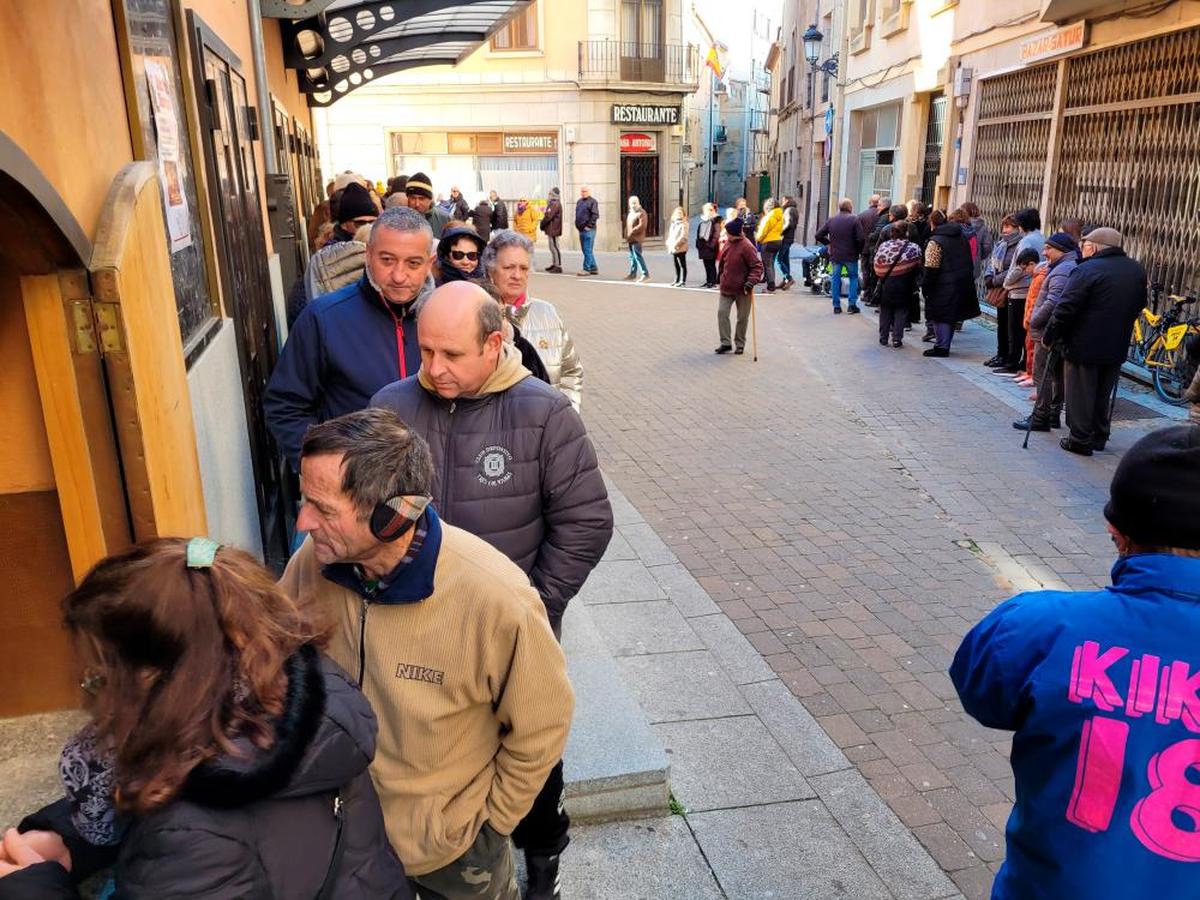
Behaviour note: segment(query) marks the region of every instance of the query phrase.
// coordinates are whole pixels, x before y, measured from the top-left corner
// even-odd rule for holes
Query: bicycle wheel
[[[1173,405],[1181,406],[1187,404],[1184,394],[1195,375],[1196,365],[1190,361],[1182,345],[1168,350],[1160,343],[1148,355],[1148,360],[1153,359],[1153,383],[1156,391],[1163,400]]]

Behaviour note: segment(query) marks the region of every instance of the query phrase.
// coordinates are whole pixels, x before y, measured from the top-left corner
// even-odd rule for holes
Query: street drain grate
[[[1113,412],[1113,421],[1128,421],[1149,419],[1161,417],[1161,413],[1123,397],[1118,397]]]

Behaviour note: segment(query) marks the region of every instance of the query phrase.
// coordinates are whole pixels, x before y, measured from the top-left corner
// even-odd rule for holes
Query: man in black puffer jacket
[[[434,507],[445,521],[476,535],[502,551],[528,575],[546,607],[554,633],[560,636],[563,612],[606,550],[613,531],[613,516],[594,450],[582,420],[563,393],[532,377],[521,364],[519,351],[503,341],[501,309],[481,288],[468,282],[454,282],[436,289],[418,310],[418,332],[423,361],[418,375],[385,387],[372,398],[371,405],[389,409],[430,444],[435,466],[433,494]],[[568,843],[569,818],[562,809],[563,781],[561,761],[552,772],[529,814],[513,833],[513,842],[524,849],[531,883],[527,899],[555,897],[559,855]]]
[[[1104,448],[1111,432],[1111,398],[1119,378],[1121,365],[1126,358],[1134,322],[1146,303],[1147,277],[1142,265],[1124,254],[1122,233],[1110,228],[1097,228],[1083,237],[1082,260],[1071,274],[1044,334],[1043,344],[1048,348],[1059,342],[1064,356],[1066,420],[1071,433],[1059,442],[1064,450],[1086,456]]]

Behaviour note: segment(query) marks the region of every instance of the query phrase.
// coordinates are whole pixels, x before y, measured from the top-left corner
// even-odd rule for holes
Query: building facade
[[[776,112],[771,132],[769,165],[778,193],[793,196],[799,211],[797,242],[811,244],[816,233],[829,215],[831,200],[837,197],[833,189],[834,139],[839,123],[837,113],[840,94],[837,73],[817,68],[840,52],[844,7],[829,0],[789,0],[784,3],[777,42],[768,58],[772,87],[772,107]],[[810,65],[805,56],[803,37],[809,26],[816,26],[823,36],[816,65]]]
[[[622,241],[624,213],[628,197],[636,194],[649,214],[649,236],[664,237],[672,210],[683,202],[684,97],[696,91],[700,64],[696,48],[682,41],[683,0],[571,0],[553,5],[538,0],[457,67],[403,71],[359,88],[316,116],[320,154],[328,172],[349,169],[380,177],[423,171],[433,179],[435,192],[446,193],[455,185],[467,195],[494,190],[506,201],[543,199],[551,187],[559,187],[569,210],[584,185],[601,204],[596,249],[616,250]],[[569,226],[563,234],[568,246],[578,246],[575,230]]]
[[[1002,6],[971,0],[927,4],[888,0],[856,0],[850,4],[844,89],[846,140],[835,180],[859,208],[871,193],[888,193],[896,200],[917,199],[943,209],[973,199],[995,229],[1004,215],[1026,205],[1038,208],[1048,229],[1071,217],[1123,231],[1128,251],[1146,264],[1152,280],[1179,294],[1200,293],[1200,266],[1187,249],[1200,222],[1200,139],[1195,124],[1200,118],[1200,3],[1171,1],[1147,9],[1129,2],[1097,3],[1086,0],[1018,0]]]

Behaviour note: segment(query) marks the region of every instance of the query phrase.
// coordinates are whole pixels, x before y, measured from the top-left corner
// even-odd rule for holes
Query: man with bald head
[[[351,285],[311,301],[295,321],[265,392],[264,407],[267,423],[285,457],[297,471],[302,441],[310,426],[366,407],[371,396],[383,386],[416,372],[420,364],[415,313],[416,302],[434,290],[430,273],[435,254],[434,233],[420,212],[402,207],[385,210],[374,222],[367,244],[364,275]]]
[[[422,361],[418,375],[385,387],[371,399],[371,406],[389,409],[430,444],[434,458],[433,505],[445,521],[474,534],[501,550],[527,574],[541,597],[555,635],[561,635],[563,613],[605,551],[612,534],[613,517],[593,446],[581,419],[564,394],[532,376],[521,364],[520,352],[503,340],[501,308],[487,293],[471,282],[459,281],[438,287],[418,308],[418,338]],[[557,764],[525,820],[513,832],[514,842],[525,850],[531,886],[526,897],[541,900],[557,897],[558,856],[567,845],[569,820],[562,806],[562,763]]]

